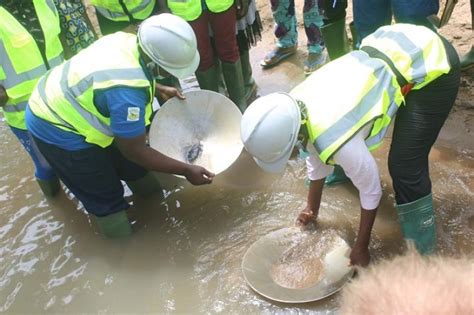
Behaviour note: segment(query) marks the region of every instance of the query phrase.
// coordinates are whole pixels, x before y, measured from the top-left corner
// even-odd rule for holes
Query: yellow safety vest
[[[156,2],[156,0],[124,0],[123,2],[125,7],[129,14],[128,14],[126,12],[122,6],[119,0],[90,0],[91,4],[93,4],[97,11],[105,17],[111,20],[116,21],[130,21],[129,13],[135,20],[143,20],[147,18],[151,15]]]
[[[26,130],[25,121],[25,111],[28,100],[38,80],[48,69],[44,62],[41,52],[31,34],[4,8],[0,5],[0,84],[5,88],[9,98],[6,105],[3,108],[4,116],[8,124],[13,127]],[[59,39],[60,27],[58,14],[52,0],[32,0],[45,38],[45,53],[49,66],[53,67],[59,64],[63,61],[63,49]]]
[[[168,0],[167,2],[169,8],[173,14],[179,16],[187,21],[192,21],[196,19],[201,15],[202,11],[202,5],[201,0]],[[205,0],[206,5],[209,10],[214,13],[218,13],[223,12],[229,9],[233,4],[235,0]]]
[[[321,160],[327,164],[333,164],[332,157],[342,146],[367,124],[372,124],[371,132],[365,141],[370,151],[380,145],[387,130],[399,107],[405,100],[401,87],[394,72],[388,63],[378,58],[373,58],[363,51],[354,51],[320,68],[289,93],[296,99],[304,103],[308,111],[307,130]],[[425,27],[403,24],[397,24],[380,28],[362,41],[361,48],[371,46],[388,56],[399,73],[416,89],[422,88],[443,74],[449,73],[450,67],[442,40],[433,32]]]
[[[136,87],[147,88],[149,92],[149,98],[146,106],[145,117],[145,124],[149,125],[152,112],[152,102],[155,84],[147,78],[145,71],[141,65],[136,35],[118,32],[100,39],[63,64],[55,68],[40,79],[30,99],[29,106],[32,112],[38,117],[66,131],[72,132],[84,136],[86,142],[103,147],[109,146],[113,140],[113,136],[110,126],[110,117],[103,116],[94,104],[95,91],[117,86],[126,87]]]

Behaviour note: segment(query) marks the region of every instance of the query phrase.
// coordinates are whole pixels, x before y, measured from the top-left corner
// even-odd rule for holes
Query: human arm
[[[378,169],[375,160],[365,144],[363,131],[362,131],[345,144],[334,156],[335,162],[341,166],[358,190],[361,204],[359,229],[356,241],[353,247],[350,257],[350,261],[351,265],[357,265],[366,266],[370,261],[370,254],[368,248],[370,241],[371,233],[382,193]]]
[[[202,167],[188,164],[178,161],[163,154],[146,145],[145,138],[145,133],[136,137],[130,138],[124,138],[116,137],[115,140],[119,149],[125,157],[148,170],[166,173],[181,175],[185,177],[190,182],[195,185],[209,184],[213,181],[214,174]]]
[[[333,168],[332,166],[325,165],[318,157],[313,154],[306,158],[307,171],[307,175],[310,181],[310,185],[307,197],[307,203],[304,209],[300,213],[297,219],[297,224],[304,226],[311,222],[313,220],[317,218],[320,206],[322,193],[324,185],[324,180],[326,176],[330,174]]]
[[[105,115],[110,117],[110,126],[116,142],[117,146],[124,156],[134,162],[151,171],[165,172],[184,176],[192,183],[197,185],[211,183],[214,176],[215,175],[201,167],[184,163],[171,158],[146,145],[145,136],[145,105],[149,100],[149,96],[146,88],[114,87],[114,88],[98,91],[95,96],[94,102],[99,111]]]
[[[0,86],[0,107],[1,107],[5,106],[8,100],[8,96],[5,88],[1,85]]]

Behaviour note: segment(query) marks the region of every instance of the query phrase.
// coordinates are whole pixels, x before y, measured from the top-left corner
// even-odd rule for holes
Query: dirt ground
[[[303,1],[296,1],[296,9],[299,27],[299,50],[297,55],[274,69],[264,71],[260,69],[259,62],[269,50],[273,48],[275,41],[273,34],[273,20],[269,0],[255,0],[264,26],[263,38],[251,52],[252,63],[256,79],[260,89],[260,96],[279,90],[289,91],[294,85],[304,79],[303,70],[303,62],[306,57],[306,38],[303,27],[302,11]],[[459,93],[454,107],[439,137],[439,141],[450,147],[463,152],[474,153],[474,142],[472,136],[474,129],[474,67],[467,71],[463,72]],[[447,25],[440,29],[440,33],[452,43],[460,55],[466,53],[474,42],[474,36],[472,26],[469,0],[459,0]],[[347,10],[347,24],[352,21],[352,1],[349,1],[349,6]],[[282,71],[288,74],[282,76]],[[351,32],[347,29],[349,37]],[[276,79],[270,79],[273,75]]]

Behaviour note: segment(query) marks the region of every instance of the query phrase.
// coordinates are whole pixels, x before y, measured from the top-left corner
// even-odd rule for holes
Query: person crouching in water
[[[304,226],[317,217],[320,206],[325,177],[331,174],[334,164],[340,165],[359,191],[361,212],[359,232],[350,256],[350,264],[365,266],[370,262],[369,244],[371,232],[382,193],[377,165],[370,152],[380,145],[391,122],[395,122],[388,162],[395,192],[396,206],[404,238],[414,240],[417,250],[424,255],[435,251],[436,232],[428,162],[429,152],[456,99],[460,80],[459,58],[453,47],[443,38],[425,27],[405,24],[396,24],[382,27],[362,41],[361,50],[352,52],[322,67],[289,93],[273,93],[258,99],[244,113],[241,125],[241,137],[246,149],[262,169],[271,172],[279,172],[283,170],[295,146],[305,155],[310,183],[306,207],[298,216],[298,222]],[[304,145],[306,139],[310,142],[309,146]]]
[[[39,149],[61,180],[83,204],[87,211],[94,216],[103,234],[108,237],[119,237],[131,235],[132,230],[125,211],[130,206],[123,196],[124,191],[120,179],[125,180],[133,192],[146,197],[160,188],[150,171],[154,171],[182,175],[194,185],[210,184],[214,174],[200,166],[183,163],[166,156],[146,145],[146,126],[150,124],[153,98],[156,92],[168,97],[184,97],[177,89],[156,84],[156,79],[171,75],[184,79],[195,71],[199,62],[196,39],[192,29],[183,19],[169,14],[162,14],[147,19],[141,24],[137,35],[120,32],[105,36],[66,62],[50,71],[40,79],[31,97],[26,113],[26,124]]]

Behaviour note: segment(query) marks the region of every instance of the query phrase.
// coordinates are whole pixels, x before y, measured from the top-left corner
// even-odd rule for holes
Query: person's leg
[[[324,24],[321,28],[321,30],[326,48],[330,59],[333,60],[345,54],[349,51],[349,47],[346,29],[345,17],[346,17],[347,0],[322,0],[322,2],[324,13]]]
[[[109,237],[121,237],[130,235],[132,231],[125,210],[129,208],[129,205],[123,197],[124,192],[123,187],[112,160],[106,149],[95,146],[89,148],[76,151],[68,151],[34,138],[39,149],[62,181],[82,203],[87,211],[94,216],[104,236]]]
[[[471,69],[469,68],[474,67],[474,45],[472,45],[470,51],[463,55],[460,60],[461,62],[461,69],[464,70]],[[474,33],[474,0],[470,0],[471,16],[471,30],[472,28]]]
[[[429,15],[437,14],[439,10],[439,0],[420,0],[415,2],[411,0],[392,0],[392,9],[394,17],[397,23],[406,23],[410,24],[421,25],[429,28],[436,32],[436,28],[428,19]]]
[[[161,192],[161,188],[159,182],[153,174],[137,164],[125,158],[121,152],[113,145],[106,149],[110,159],[112,162],[114,167],[117,171],[119,178],[125,181],[134,194],[138,195],[145,198],[149,197],[157,192]]]
[[[436,240],[434,214],[431,193],[431,183],[429,175],[428,155],[455,101],[459,86],[460,76],[460,69],[458,56],[453,47],[444,40],[452,68],[449,73],[440,77],[422,89],[410,92],[406,98],[406,104],[401,106],[396,116],[388,162],[389,170],[392,178],[400,224],[405,238],[414,240],[418,251],[423,254],[435,251]]]
[[[323,10],[318,0],[305,0],[304,3],[303,12],[305,32],[308,40],[308,57],[306,61],[304,70],[305,74],[309,75],[325,63],[327,57],[323,54],[324,44],[320,28],[324,25]]]
[[[200,56],[200,63],[195,74],[201,89],[209,90],[218,92],[218,78],[216,68],[214,64],[214,55],[209,34],[209,15],[208,11],[204,11],[199,18],[189,23],[193,29],[196,36],[198,49]]]
[[[294,0],[270,0],[273,17],[275,23],[274,34],[277,40],[277,47],[266,55],[266,56],[261,62],[261,66],[264,68],[268,68],[273,66],[296,52],[298,36],[297,33],[297,24],[295,12],[295,5]]]
[[[355,29],[359,35],[359,39],[361,40],[381,26],[390,24],[392,18],[391,1],[389,0],[353,0],[353,12]]]
[[[32,138],[30,133],[26,130],[15,128],[10,126],[12,131],[18,139],[30,156],[34,164],[35,168],[35,176],[38,184],[43,192],[45,196],[51,197],[57,194],[60,188],[60,184],[58,179],[54,171],[43,156],[36,145]]]
[[[214,34],[215,47],[222,66],[222,71],[229,96],[229,97],[239,108],[243,112],[246,107],[244,84],[241,64],[236,36],[236,17],[235,6],[231,6],[227,11],[219,13],[209,13],[210,24]]]

